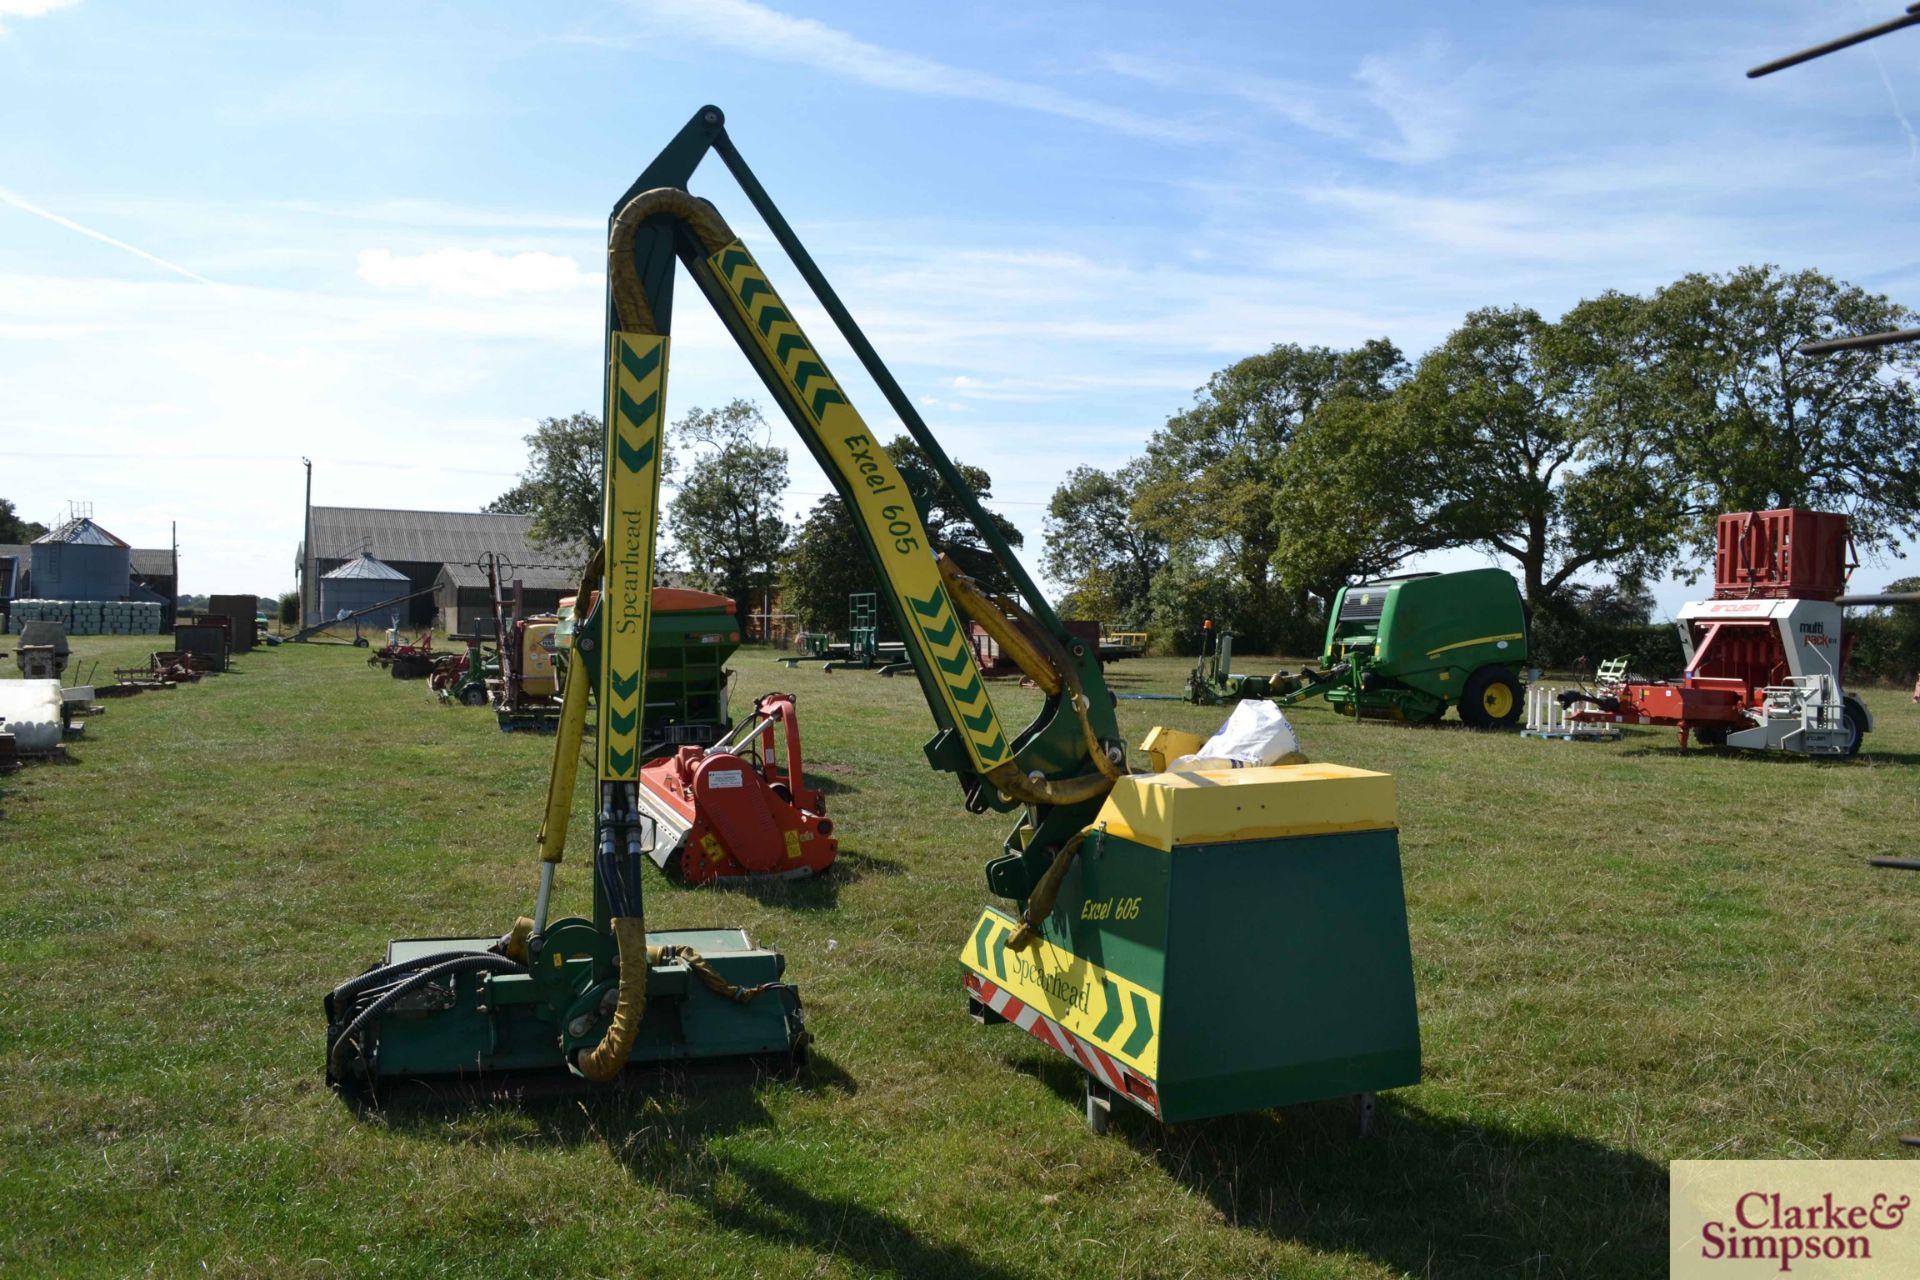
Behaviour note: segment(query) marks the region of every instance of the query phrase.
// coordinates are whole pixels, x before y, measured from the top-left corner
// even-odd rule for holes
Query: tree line
[[[1653,609],[1647,583],[1711,563],[1714,516],[1724,511],[1800,506],[1848,513],[1860,551],[1872,555],[1920,532],[1920,350],[1899,345],[1812,359],[1794,351],[1803,341],[1913,326],[1920,317],[1883,297],[1819,273],[1756,266],[1721,275],[1691,274],[1644,295],[1608,290],[1550,321],[1528,307],[1480,308],[1416,362],[1384,336],[1348,349],[1285,343],[1222,368],[1150,436],[1141,455],[1111,469],[1077,468],[1060,482],[1046,510],[1042,568],[1063,591],[1062,614],[1151,632],[1162,649],[1190,649],[1205,618],[1236,634],[1244,651],[1317,652],[1325,610],[1341,585],[1393,572],[1423,554],[1470,548],[1497,557],[1515,571],[1552,661],[1648,642],[1664,653],[1671,637],[1636,634]],[[691,409],[669,431],[666,567],[733,599],[746,620],[776,582],[780,606],[808,630],[843,631],[851,593],[880,590],[842,499],[822,496],[797,524],[783,518],[789,469],[756,404],[738,399],[717,409]],[[565,546],[598,541],[602,426],[594,414],[544,419],[530,435],[527,472],[487,510],[535,513],[535,536]],[[996,591],[1010,588],[920,447],[904,434],[887,444],[935,545]],[[969,488],[990,499],[993,479],[981,467],[959,464]],[[1020,530],[994,515],[1007,542],[1022,545]]]
[[[1913,385],[1920,352],[1902,345],[1816,358],[1795,353],[1806,340],[1913,326],[1916,315],[1886,298],[1818,273],[1757,266],[1717,276],[1693,273],[1644,296],[1609,290],[1551,321],[1525,306],[1478,309],[1416,363],[1385,337],[1346,350],[1284,343],[1222,369],[1150,437],[1142,455],[1113,470],[1078,468],[1055,490],[1047,511],[1044,568],[1066,591],[1066,613],[1149,628],[1161,644],[1181,645],[1210,617],[1255,649],[1314,652],[1325,608],[1341,585],[1391,572],[1419,555],[1463,548],[1489,553],[1513,568],[1536,619],[1570,628],[1581,616],[1617,620],[1651,606],[1645,583],[1709,563],[1718,512],[1791,506],[1846,512],[1863,555],[1881,551],[1920,531],[1920,410]]]
[[[770,442],[770,432],[758,405],[739,398],[717,409],[692,408],[668,429],[663,475],[675,479],[664,522],[670,538],[659,564],[700,588],[728,596],[756,637],[764,630],[752,621],[772,588],[781,611],[793,614],[802,629],[841,632],[847,624],[850,594],[880,591],[877,575],[860,549],[859,534],[842,498],[823,495],[797,524],[783,516],[789,483],[788,453]],[[491,512],[532,513],[534,539],[554,546],[590,548],[600,541],[604,433],[598,415],[543,419],[526,438],[530,462],[515,486],[483,508]],[[998,592],[1011,586],[920,446],[903,434],[885,446],[917,508],[934,549],[952,556],[960,566]],[[956,463],[967,485],[982,499],[992,497],[992,479],[984,469]],[[995,515],[998,531],[1015,546],[1024,540],[1018,527]],[[881,611],[882,634],[890,632],[892,620]]]

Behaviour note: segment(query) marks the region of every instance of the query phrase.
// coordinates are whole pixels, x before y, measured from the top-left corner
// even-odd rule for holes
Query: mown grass
[[[912,680],[781,668],[764,652],[739,657],[739,690],[797,692],[811,771],[826,785],[845,851],[835,875],[809,885],[691,891],[650,880],[650,924],[739,924],[787,954],[818,1038],[816,1061],[799,1080],[695,1079],[644,1092],[468,1106],[417,1103],[356,1115],[323,1087],[321,994],[400,937],[502,930],[533,898],[532,844],[551,740],[498,733],[485,711],[439,707],[424,688],[367,669],[362,651],[314,644],[253,653],[232,674],[111,704],[64,763],[0,779],[0,1127],[0,1273],[1124,1277],[1657,1274],[1665,1267],[1666,1161],[1687,1156],[1897,1156],[1896,1135],[1920,1128],[1920,1053],[1910,988],[1920,881],[1865,866],[1868,854],[1909,852],[1920,821],[1920,711],[1895,692],[1866,694],[1881,723],[1863,758],[1848,764],[1677,752],[1666,732],[1599,747],[1341,721],[1311,706],[1294,717],[1310,755],[1396,774],[1426,1060],[1426,1082],[1384,1099],[1375,1136],[1356,1142],[1337,1103],[1164,1130],[1132,1116],[1098,1139],[1080,1121],[1076,1074],[1016,1030],[975,1028],[963,1014],[956,954],[985,894],[980,871],[1006,821],[963,814],[956,786],[920,762],[927,721]],[[1156,721],[1207,730],[1222,713],[1173,703],[1122,702],[1120,716],[1135,742]],[[1176,690],[1185,664],[1155,659],[1113,667],[1116,688]],[[78,640],[103,669],[138,657],[150,640]],[[585,863],[563,867],[561,910],[585,909]],[[1003,715],[1018,723],[1036,695],[998,686]]]

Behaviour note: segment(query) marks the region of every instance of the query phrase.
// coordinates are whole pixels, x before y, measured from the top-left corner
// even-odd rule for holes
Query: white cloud
[[[536,251],[505,255],[488,250],[448,248],[407,256],[381,248],[361,251],[358,256],[358,277],[377,287],[387,289],[423,289],[429,292],[456,296],[492,298],[515,294],[568,292],[589,279],[571,257]]]
[[[1098,59],[1105,70],[1161,88],[1206,97],[1225,96],[1275,116],[1296,127],[1353,146],[1373,158],[1409,164],[1427,164],[1451,155],[1467,114],[1454,86],[1459,78],[1445,76],[1446,49],[1435,41],[1410,51],[1369,54],[1360,61],[1352,76],[1356,88],[1344,89],[1211,65],[1169,61],[1149,56],[1110,52]]]
[[[75,4],[78,0],[0,0],[0,19],[41,17],[46,14]],[[4,33],[5,27],[0,25],[0,33]]]
[[[801,65],[875,87],[923,95],[981,101],[1058,116],[1140,137],[1169,141],[1198,141],[1204,136],[1195,126],[1089,100],[1047,86],[953,66],[911,53],[873,44],[809,18],[794,17],[748,0],[637,0],[643,9],[670,23],[675,38],[691,38],[772,61]]]

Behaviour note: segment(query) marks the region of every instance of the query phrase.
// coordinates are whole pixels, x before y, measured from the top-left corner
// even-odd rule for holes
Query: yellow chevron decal
[[[983,773],[1011,758],[1009,747],[978,671],[966,632],[943,585],[920,517],[900,475],[748,251],[736,240],[707,260],[768,361],[779,373],[815,437],[854,496],[857,513],[880,555],[886,581],[920,654],[934,665],[934,681],[977,769]]]
[[[1151,1078],[1157,1077],[1161,995],[1038,937],[1017,952],[1004,947],[1015,923],[990,907],[984,911],[960,955],[964,966],[1050,1019]]]
[[[617,332],[612,335],[608,391],[603,527],[606,567],[601,606],[597,738],[598,777],[602,781],[635,781],[638,777],[644,704],[646,642],[649,630],[654,551],[658,520],[661,440],[667,361],[667,340],[659,335]]]

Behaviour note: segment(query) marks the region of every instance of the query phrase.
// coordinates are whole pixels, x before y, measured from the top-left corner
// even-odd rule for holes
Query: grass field
[[[310,645],[244,655],[235,673],[110,704],[63,763],[0,778],[0,1186],[0,1274],[852,1276],[1125,1277],[1660,1274],[1666,1265],[1666,1161],[1688,1156],[1898,1156],[1897,1134],[1920,1129],[1920,1051],[1911,996],[1920,878],[1867,868],[1868,854],[1911,853],[1920,815],[1920,710],[1895,691],[1865,694],[1881,725],[1854,763],[1677,752],[1667,731],[1581,746],[1295,715],[1310,756],[1395,773],[1424,1041],[1425,1083],[1383,1098],[1375,1135],[1356,1141],[1339,1103],[1163,1130],[1132,1114],[1099,1139],[1083,1127],[1076,1073],[1016,1030],[972,1026],[959,991],[957,953],[984,897],[981,869],[1008,821],[963,814],[956,785],[920,761],[928,721],[913,680],[779,668],[765,652],[739,656],[739,691],[796,691],[812,770],[826,788],[845,851],[834,876],[802,886],[688,891],[650,880],[650,925],[739,924],[786,953],[817,1037],[815,1061],[798,1081],[738,1079],[475,1109],[419,1104],[356,1116],[322,1084],[322,993],[380,956],[391,937],[504,930],[533,900],[532,843],[552,740],[497,732],[487,712],[437,706],[422,683],[393,682],[348,647]],[[1136,742],[1153,722],[1210,730],[1223,713],[1172,703],[1122,702],[1122,725]],[[1185,664],[1151,659],[1112,668],[1117,689],[1174,691]],[[129,638],[75,642],[106,669],[151,647]],[[559,910],[585,911],[586,863],[563,867]],[[1019,723],[1036,695],[998,686],[1003,715]]]

